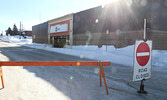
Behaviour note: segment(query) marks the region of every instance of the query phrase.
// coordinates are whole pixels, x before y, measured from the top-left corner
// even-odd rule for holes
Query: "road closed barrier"
[[[108,95],[108,91],[107,84],[105,78],[104,69],[103,71],[103,66],[109,66],[110,64],[110,62],[108,61],[101,61],[103,62],[97,61],[1,61],[0,64],[0,73],[2,84],[3,89],[5,87],[4,84],[3,73],[2,66],[6,66],[4,67],[10,66],[14,66],[12,67],[17,66],[99,66],[99,74],[100,86],[102,86],[102,76],[103,78],[103,79],[107,95]]]

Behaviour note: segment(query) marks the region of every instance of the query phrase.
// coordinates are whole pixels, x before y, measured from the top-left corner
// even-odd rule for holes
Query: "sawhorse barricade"
[[[108,91],[107,84],[105,78],[104,69],[103,71],[103,66],[109,66],[110,64],[110,62],[106,61],[98,62],[100,61],[1,61],[0,64],[0,73],[2,85],[3,89],[5,87],[4,84],[3,75],[2,66],[99,66],[99,74],[100,86],[102,86],[102,81],[101,77],[103,77],[104,82],[107,95],[108,95]]]

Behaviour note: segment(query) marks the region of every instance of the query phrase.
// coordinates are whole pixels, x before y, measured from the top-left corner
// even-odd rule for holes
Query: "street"
[[[144,81],[145,89],[149,94],[138,94],[137,92],[140,86],[140,82],[132,82],[133,67],[129,66],[125,66],[114,64],[111,61],[111,66],[105,66],[104,71],[106,78],[109,91],[109,95],[106,95],[105,87],[102,81],[102,87],[99,86],[99,82],[98,67],[81,67],[83,66],[77,67],[46,67],[47,66],[39,67],[35,66],[27,67],[22,66],[12,67],[7,67],[3,66],[3,71],[5,86],[3,90],[0,81],[0,100],[135,100],[165,100],[167,97],[167,75],[166,71],[152,71],[152,78],[148,80]],[[3,61],[96,61],[92,59],[81,58],[73,56],[43,50],[31,48],[23,46],[17,46],[13,44],[5,42],[0,41],[0,60]],[[152,66],[155,67],[157,66]]]

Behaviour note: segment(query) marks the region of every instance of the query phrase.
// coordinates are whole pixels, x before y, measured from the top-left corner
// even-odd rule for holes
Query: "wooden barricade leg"
[[[105,78],[105,76],[103,68],[102,62],[100,62],[100,67],[101,75],[102,75],[105,86],[106,92],[108,96],[108,91],[107,84]]]
[[[2,85],[2,88],[4,88],[4,84],[3,75],[2,66],[0,66],[0,73]]]
[[[101,71],[100,64],[99,67],[99,76],[100,86],[102,86],[102,82],[101,77],[102,76]]]

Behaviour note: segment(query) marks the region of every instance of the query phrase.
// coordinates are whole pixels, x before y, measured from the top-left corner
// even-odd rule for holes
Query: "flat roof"
[[[59,17],[49,20],[47,21],[49,22],[60,19],[64,17],[72,16],[74,14],[72,13],[70,14],[69,14]]]

